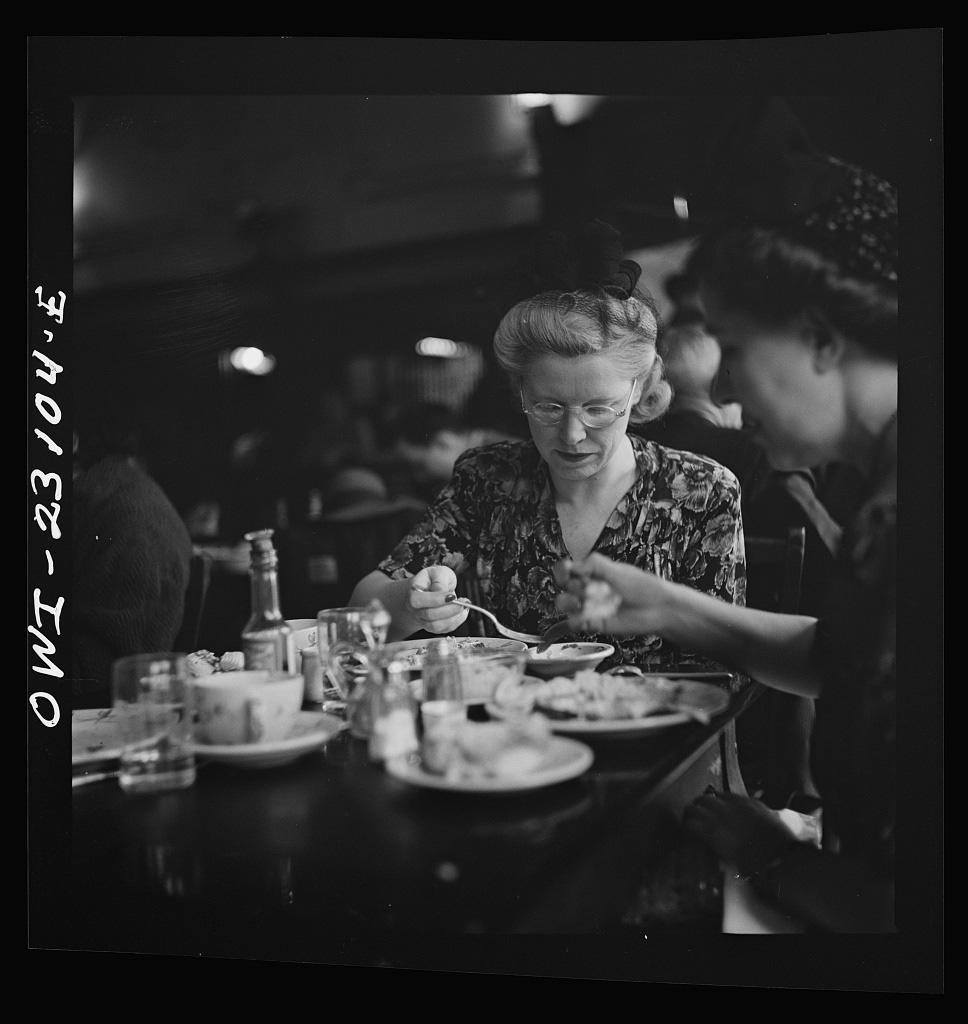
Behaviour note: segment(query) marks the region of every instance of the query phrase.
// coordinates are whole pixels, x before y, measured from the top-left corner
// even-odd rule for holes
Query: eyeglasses
[[[557,403],[536,403],[529,408],[524,402],[523,391],[519,389],[523,412],[542,424],[551,426],[561,423],[568,408],[577,410],[579,418],[584,425],[592,429],[601,429],[610,425],[623,416],[628,411],[636,383],[634,379],[624,407],[620,412],[610,405],[565,406]]]

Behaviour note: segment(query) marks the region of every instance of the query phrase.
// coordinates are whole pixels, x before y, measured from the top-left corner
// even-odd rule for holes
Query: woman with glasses
[[[596,221],[580,238],[578,248],[562,248],[557,277],[565,286],[544,291],[514,306],[501,320],[494,337],[494,353],[529,421],[531,440],[494,443],[465,452],[456,463],[452,479],[411,532],[355,590],[352,603],[361,605],[378,596],[392,614],[391,640],[419,632],[454,633],[469,613],[447,602],[463,573],[474,571],[484,603],[507,627],[539,634],[563,617],[555,608],[554,565],[563,557],[581,560],[593,551],[651,570],[729,602],[744,602],[745,579],[739,485],[731,472],[708,458],[664,448],[627,433],[629,423],[647,421],[664,413],[672,396],[656,351],[657,313],[652,299],[637,287],[640,266],[622,257],[616,231]],[[683,660],[683,652],[657,637],[616,638],[585,631],[559,639],[605,640],[617,646],[612,662],[651,667]]]

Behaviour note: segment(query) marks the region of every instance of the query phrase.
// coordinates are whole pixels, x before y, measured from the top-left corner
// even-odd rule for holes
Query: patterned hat
[[[897,286],[897,191],[887,182],[873,174],[832,157],[827,157],[828,164],[843,171],[842,183],[824,204],[810,211],[799,224],[792,223],[792,230],[825,254],[836,260],[844,272],[874,279]]]
[[[729,222],[775,230],[815,249],[836,262],[845,274],[897,288],[897,200],[895,187],[872,173],[815,150],[797,116],[781,98],[738,105],[709,149],[707,169],[719,216]]]

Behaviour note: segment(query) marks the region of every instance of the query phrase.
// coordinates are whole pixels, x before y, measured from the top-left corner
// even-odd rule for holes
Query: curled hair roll
[[[538,249],[538,279],[541,290],[581,291],[600,290],[619,299],[627,299],[633,295],[641,275],[641,267],[635,261],[625,258],[620,233],[610,225],[598,220],[583,224],[572,232],[548,231],[541,240]]]
[[[629,414],[631,422],[646,422],[664,413],[671,400],[671,388],[665,379],[656,344],[661,322],[653,296],[638,286],[641,269],[635,261],[625,259],[618,231],[601,221],[593,221],[569,236],[561,232],[546,233],[539,251],[539,280],[544,286],[536,295],[515,305],[502,319],[494,336],[494,353],[515,393],[535,360],[547,355],[571,358],[602,354],[613,360],[622,374],[643,384],[641,397]]]

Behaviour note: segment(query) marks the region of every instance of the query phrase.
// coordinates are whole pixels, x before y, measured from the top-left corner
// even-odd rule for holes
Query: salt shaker
[[[403,661],[392,661],[383,666],[373,665],[370,671],[370,712],[371,716],[368,754],[371,761],[381,763],[393,758],[405,756],[417,751],[416,709],[409,683],[409,668]]]
[[[434,701],[463,702],[461,673],[456,640],[452,637],[440,637],[429,640],[422,667],[423,701]]]
[[[427,770],[434,772],[445,772],[449,751],[463,722],[467,719],[467,710],[464,703],[461,670],[456,639],[443,637],[430,640],[422,669],[422,699],[419,709],[420,748],[422,761]]]
[[[301,670],[304,680],[304,702],[317,704],[325,701],[325,685],[317,647],[315,645],[302,649],[301,654]]]

